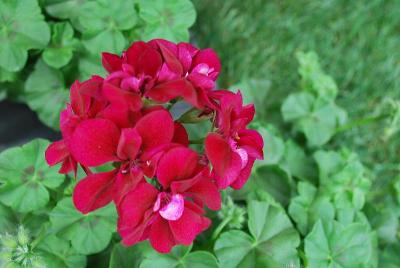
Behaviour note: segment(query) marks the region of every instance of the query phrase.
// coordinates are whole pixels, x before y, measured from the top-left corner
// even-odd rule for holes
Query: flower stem
[[[212,240],[215,241],[221,232],[227,224],[231,221],[231,217],[228,217],[224,219],[218,226],[214,231],[212,235]]]
[[[350,129],[355,127],[362,126],[378,121],[387,117],[387,115],[383,114],[384,115],[380,114],[382,115],[368,117],[357,119],[350,122],[341,126],[336,129],[336,133],[339,133]]]

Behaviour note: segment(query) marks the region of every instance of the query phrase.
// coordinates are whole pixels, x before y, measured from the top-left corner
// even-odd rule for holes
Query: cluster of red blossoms
[[[169,252],[175,244],[190,245],[197,235],[209,227],[211,222],[205,215],[205,206],[212,210],[219,210],[221,206],[220,190],[229,187],[239,189],[247,182],[255,159],[263,159],[263,139],[257,131],[246,128],[256,113],[253,105],[243,105],[241,94],[215,88],[215,81],[220,71],[220,62],[215,52],[211,49],[200,50],[187,43],[176,44],[165,40],[158,39],[147,42],[135,42],[120,56],[108,53],[102,54],[102,63],[108,74],[106,78],[95,76],[84,82],[75,81],[70,90],[70,102],[60,116],[62,139],[51,144],[46,151],[46,158],[49,165],[62,164],[59,173],[77,172],[78,163],[88,175],[77,183],[73,195],[74,204],[81,213],[88,213],[114,201],[119,216],[118,229],[124,245],[132,245],[147,238],[156,250],[163,253]],[[174,119],[169,110],[170,105],[182,100],[211,121],[213,131],[206,136],[204,142],[204,155],[190,148],[188,134],[182,122]],[[111,171],[94,173],[92,167],[102,166],[107,163],[113,163]]]

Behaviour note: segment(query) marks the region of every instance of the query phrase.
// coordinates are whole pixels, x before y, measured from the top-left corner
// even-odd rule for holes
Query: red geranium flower
[[[210,225],[210,220],[204,216],[203,204],[207,205],[211,209],[216,210],[220,209],[221,201],[220,195],[210,176],[210,172],[207,166],[199,163],[199,158],[196,152],[188,148],[180,147],[169,150],[160,160],[157,169],[157,179],[160,184],[159,189],[147,183],[143,182],[127,194],[118,207],[119,216],[118,230],[122,237],[124,245],[132,245],[149,237],[152,246],[158,251],[164,253],[169,252],[174,245],[179,244],[190,245],[196,236]]]
[[[235,189],[239,189],[243,187],[250,175],[253,164],[256,159],[263,159],[263,140],[261,136],[257,131],[246,129],[247,124],[252,121],[255,112],[253,104],[243,106],[242,97],[239,91],[237,94],[227,91],[219,91],[216,95],[220,102],[219,108],[217,112],[217,133],[211,133],[206,137],[205,144],[206,155],[212,164],[215,173],[217,184],[220,189],[224,189],[230,186]]]

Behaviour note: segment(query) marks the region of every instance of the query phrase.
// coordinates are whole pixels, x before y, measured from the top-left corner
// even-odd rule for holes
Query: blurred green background
[[[194,1],[198,15],[193,31],[195,40],[203,47],[213,47],[221,57],[223,69],[220,80],[220,87],[230,87],[249,79],[255,79],[256,85],[248,90],[267,91],[263,116],[266,121],[280,124],[279,110],[283,99],[288,93],[296,90],[299,84],[298,63],[295,58],[296,51],[315,51],[318,55],[323,69],[337,82],[339,90],[338,102],[348,113],[351,120],[363,121],[339,135],[333,146],[345,145],[357,151],[364,162],[379,175],[391,178],[399,173],[400,145],[399,131],[400,123],[398,119],[394,126],[384,118],[378,116],[400,98],[400,2],[395,0],[348,1],[344,0],[309,1],[271,1],[261,0],[243,1],[237,0],[225,1],[199,0]],[[363,120],[371,117],[379,117],[375,120]]]

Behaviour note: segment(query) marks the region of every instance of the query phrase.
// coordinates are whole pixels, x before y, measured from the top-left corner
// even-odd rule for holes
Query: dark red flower
[[[124,245],[131,245],[148,238],[153,247],[158,251],[164,253],[169,252],[174,245],[179,244],[190,245],[196,236],[210,225],[210,220],[204,216],[204,204],[214,210],[220,209],[221,201],[220,195],[210,176],[209,170],[206,166],[199,164],[199,158],[196,152],[184,147],[180,147],[169,150],[160,160],[157,169],[157,179],[161,186],[160,190],[144,181],[127,194],[118,207],[119,216],[118,230],[122,237]]]
[[[147,113],[139,120],[133,128],[126,128],[119,130],[117,126],[107,119],[92,119],[84,121],[78,126],[73,135],[71,149],[72,155],[76,158],[78,162],[86,166],[98,166],[108,162],[112,162],[119,163],[118,167],[111,172],[92,174],[80,181],[77,185],[74,192],[74,202],[76,206],[81,212],[86,213],[105,205],[113,199],[117,204],[126,193],[144,179],[144,175],[150,177],[154,176],[156,167],[159,159],[165,150],[180,145],[171,143],[175,132],[175,126],[171,116],[165,109],[158,109]],[[92,190],[92,194],[84,194],[90,187]],[[104,204],[103,200],[109,201]]]
[[[226,91],[217,92],[220,106],[217,112],[217,133],[211,133],[206,137],[205,144],[205,151],[208,158],[212,164],[216,179],[217,184],[220,189],[224,189],[230,186],[236,189],[242,188],[245,183],[249,178],[254,161],[263,158],[263,140],[261,136],[257,131],[246,129],[247,124],[250,123],[254,115],[254,105],[243,106],[240,91],[236,94]]]

